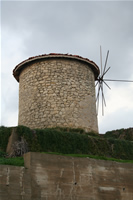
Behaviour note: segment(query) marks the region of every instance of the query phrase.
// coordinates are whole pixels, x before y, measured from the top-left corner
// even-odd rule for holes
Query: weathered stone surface
[[[0,200],[21,200],[19,199],[28,200],[93,200],[133,200],[133,191],[132,187],[133,183],[133,164],[121,163],[109,161],[91,159],[89,158],[77,158],[64,156],[43,154],[44,153],[28,153],[24,155],[25,163],[25,167],[18,167],[12,166],[0,165]]]
[[[87,63],[72,59],[64,58],[51,58],[49,59],[39,60],[39,59],[35,62],[28,62],[26,67],[21,70],[19,77],[19,120],[18,124],[27,126],[31,128],[37,128],[54,127],[58,126],[62,127],[81,128],[87,131],[93,131],[98,132],[97,117],[96,113],[95,96],[95,88],[94,84],[95,80],[95,76],[89,64]]]

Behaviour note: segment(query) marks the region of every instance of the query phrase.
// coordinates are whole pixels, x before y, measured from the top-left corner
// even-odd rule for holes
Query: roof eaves
[[[23,66],[24,65],[32,61],[34,61],[40,59],[52,58],[56,58],[60,57],[61,58],[65,58],[76,59],[81,61],[86,62],[94,66],[94,70],[93,68],[95,74],[95,78],[97,78],[97,75],[98,77],[100,70],[99,72],[99,67],[92,61],[87,58],[84,58],[78,55],[67,54],[55,53],[51,53],[49,54],[44,54],[32,57],[30,57],[27,59],[23,61],[16,66],[13,71],[13,74],[17,81],[19,81],[19,73],[21,70]]]

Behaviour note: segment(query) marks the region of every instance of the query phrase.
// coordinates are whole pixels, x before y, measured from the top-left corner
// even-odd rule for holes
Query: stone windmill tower
[[[36,57],[32,57],[24,61],[17,65],[13,71],[13,75],[19,83],[19,119],[18,124],[27,126],[31,128],[61,127],[81,128],[87,131],[93,131],[98,132],[97,116],[96,112],[95,93],[95,81],[99,74],[99,69],[97,65],[93,62],[88,59],[76,55],[62,54],[50,54],[48,55],[44,54]]]

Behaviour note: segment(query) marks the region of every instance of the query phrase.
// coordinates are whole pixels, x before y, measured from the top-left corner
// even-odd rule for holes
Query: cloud
[[[113,84],[108,84],[111,86],[111,90],[109,90],[105,88],[105,95],[106,103],[106,107],[104,107],[104,116],[102,116],[102,103],[100,103],[99,109],[99,113],[98,117],[99,123],[102,128],[103,129],[100,129],[102,132],[103,133],[109,130],[115,129],[126,128],[133,126],[132,120],[133,116],[133,93],[130,92],[133,91],[133,84],[131,83],[117,83],[117,85]]]
[[[35,56],[41,54],[55,52],[77,54],[81,56],[86,57],[94,61],[100,66],[100,57],[99,48],[102,44],[103,64],[104,64],[106,56],[107,50],[110,50],[107,67],[111,66],[111,68],[108,72],[105,77],[113,79],[129,79],[133,80],[133,69],[132,65],[133,61],[133,28],[132,24],[133,14],[133,2],[120,1],[110,1],[106,2],[98,1],[54,1],[1,1],[1,30],[2,34],[1,39],[1,61],[1,76],[2,92],[1,96],[2,114],[2,123],[5,125],[17,124],[18,108],[18,84],[12,75],[13,68],[20,62],[31,56]],[[122,126],[124,127],[133,126],[131,119],[133,116],[133,111],[132,102],[133,98],[132,94],[133,87],[130,83],[107,82],[111,87],[111,91],[105,88],[105,93],[107,104],[104,117],[99,116],[99,129],[101,133],[111,129]],[[117,122],[120,118],[123,123]]]

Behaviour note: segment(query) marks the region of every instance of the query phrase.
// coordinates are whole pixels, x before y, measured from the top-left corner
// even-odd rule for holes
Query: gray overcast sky
[[[32,56],[51,53],[63,53],[76,54],[94,61],[100,67],[100,45],[102,45],[103,62],[104,62],[108,48],[110,52],[108,62],[108,67],[112,66],[105,78],[118,79],[122,79],[133,80],[133,1],[61,1],[2,1],[1,4],[1,83],[1,125],[10,126],[16,126],[18,121],[18,89],[19,85],[13,77],[12,72],[13,68],[20,62]],[[104,90],[107,106],[105,109],[105,114],[103,117],[100,110],[98,118],[99,128],[99,133],[104,133],[109,130],[124,128],[133,127],[133,83],[108,82],[112,90],[109,90],[105,85]]]

